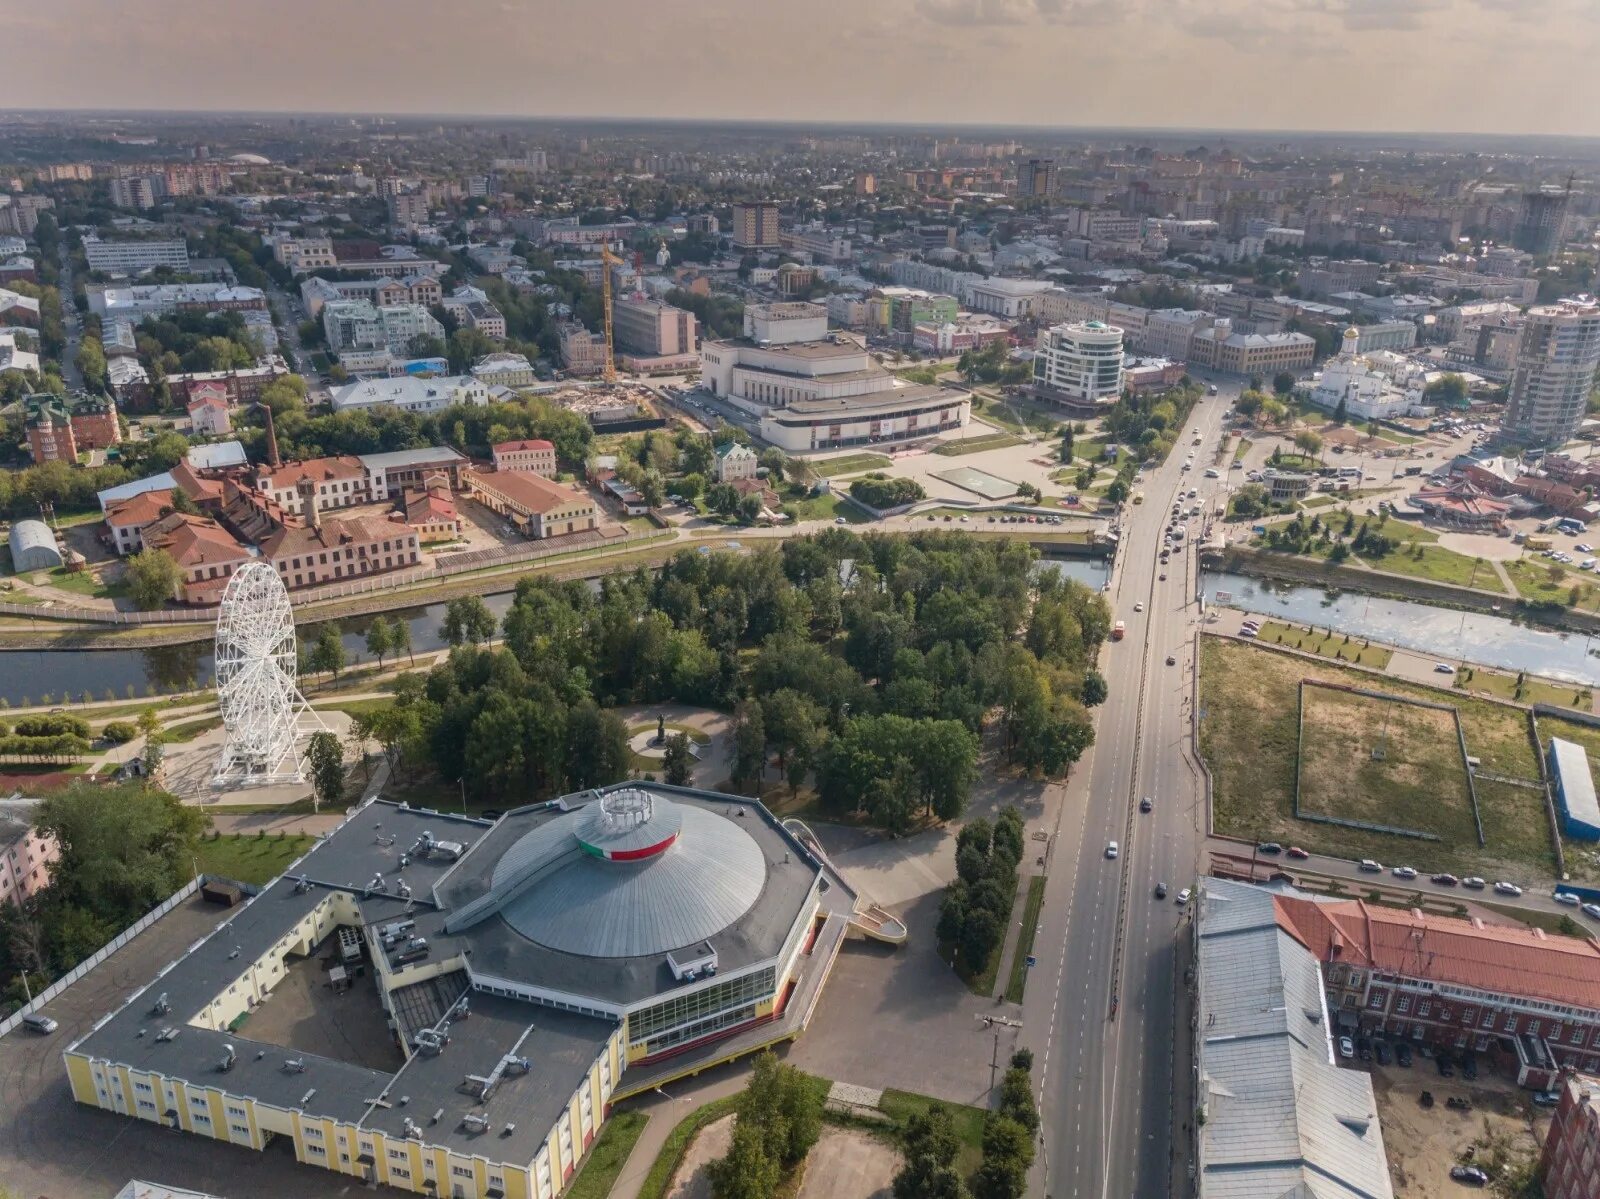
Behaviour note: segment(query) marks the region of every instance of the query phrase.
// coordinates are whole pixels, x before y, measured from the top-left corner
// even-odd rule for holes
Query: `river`
[[[1505,617],[1433,607],[1424,604],[1263,580],[1232,573],[1204,572],[1200,585],[1209,602],[1220,592],[1229,595],[1228,606],[1276,618],[1321,627],[1424,653],[1448,661],[1515,670],[1588,686],[1600,685],[1600,659],[1590,652],[1590,636],[1526,626]]]
[[[68,649],[0,651],[0,699],[13,706],[41,702],[47,694],[58,704],[68,696],[76,703],[86,691],[96,700],[187,690],[210,684],[213,672],[212,643],[207,641],[144,649],[73,650]],[[440,632],[446,604],[441,603],[383,614],[390,620],[403,619],[409,625],[413,653],[423,653],[445,648]],[[372,617],[353,617],[340,622],[347,663],[354,665],[371,659],[364,642]],[[506,592],[482,597],[498,621],[508,611],[515,594]],[[308,626],[300,630],[303,640],[309,636]]]

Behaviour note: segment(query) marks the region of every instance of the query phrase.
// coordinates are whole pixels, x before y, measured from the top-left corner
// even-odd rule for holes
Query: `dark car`
[[[1152,811],[1153,807],[1153,799],[1149,796],[1145,796],[1140,799],[1139,810],[1144,813],[1148,813]]]
[[[1258,845],[1258,852],[1264,854],[1275,855],[1282,852],[1282,845],[1276,842],[1266,842]]]
[[[1475,1080],[1478,1076],[1478,1069],[1475,1054],[1468,1053],[1461,1056],[1461,1069],[1463,1077],[1468,1080]]]
[[[1358,1039],[1357,1050],[1359,1059],[1363,1062],[1370,1062],[1373,1057],[1373,1053],[1371,1044],[1368,1038],[1363,1037]]]
[[[1560,1099],[1560,1092],[1555,1090],[1546,1090],[1534,1093],[1531,1098],[1532,1103],[1536,1106],[1548,1108],[1558,1106]]]
[[[1487,1173],[1478,1167],[1466,1165],[1458,1165],[1451,1168],[1450,1175],[1452,1180],[1478,1186],[1486,1185],[1489,1180]]]
[[[1392,1053],[1387,1042],[1381,1039],[1376,1039],[1373,1043],[1374,1053],[1379,1066],[1388,1066],[1392,1059]]]
[[[1437,1069],[1440,1076],[1446,1078],[1454,1077],[1455,1069],[1448,1055],[1441,1053],[1435,1059]]]
[[[1299,860],[1304,860],[1309,858],[1309,853],[1302,848],[1295,846],[1291,846],[1285,851],[1288,858]]]
[[[1163,899],[1167,896],[1168,892],[1167,886],[1163,881],[1156,885],[1154,893],[1156,898]]]
[[[1401,1042],[1395,1046],[1395,1055],[1397,1065],[1403,1068],[1410,1068],[1413,1059],[1412,1050],[1408,1044]]]
[[[1452,887],[1458,885],[1459,879],[1454,875],[1447,873],[1440,873],[1431,877],[1431,881],[1436,885]]]

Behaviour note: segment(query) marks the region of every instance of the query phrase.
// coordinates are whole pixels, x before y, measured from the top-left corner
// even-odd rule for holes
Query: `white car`
[[[1191,889],[1187,888],[1182,888],[1176,898],[1176,904],[1181,907],[1187,905],[1191,898]]]
[[[1520,896],[1524,893],[1521,887],[1506,881],[1497,881],[1494,885],[1494,889],[1497,893],[1512,896]]]
[[[1585,543],[1579,543],[1574,546],[1576,551],[1587,554],[1594,553],[1594,548],[1591,544]]]
[[[1581,910],[1587,915],[1595,919],[1600,920],[1600,904],[1589,903],[1581,904]]]
[[[1144,604],[1141,602],[1136,602],[1134,606],[1134,611],[1137,613],[1141,613],[1144,609]]]
[[[1418,872],[1415,868],[1408,866],[1400,866],[1394,868],[1391,873],[1397,878],[1409,880],[1414,879],[1418,876]]]
[[[1438,662],[1433,665],[1434,672],[1444,674],[1455,674],[1455,668],[1447,663]]]
[[[1118,858],[1119,854],[1119,849],[1117,841],[1113,840],[1108,843],[1105,852],[1105,857],[1109,860],[1114,860]]]
[[[1206,468],[1203,476],[1209,479],[1217,479],[1221,477],[1219,471],[1215,468]]]
[[[1364,872],[1371,873],[1381,873],[1383,869],[1382,865],[1376,861],[1371,859],[1362,859],[1359,864],[1359,869]]]
[[[1553,897],[1556,902],[1569,906],[1578,906],[1581,902],[1578,896],[1571,892],[1566,892],[1558,891],[1554,893]]]

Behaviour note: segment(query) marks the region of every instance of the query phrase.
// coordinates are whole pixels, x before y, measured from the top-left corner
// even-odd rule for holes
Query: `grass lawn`
[[[913,1115],[922,1113],[938,1102],[951,1114],[960,1147],[954,1165],[963,1178],[969,1177],[978,1169],[982,1159],[982,1136],[985,1113],[982,1109],[965,1105],[940,1101],[918,1094],[889,1089],[883,1092],[879,1108],[893,1119],[902,1130]]]
[[[867,523],[872,519],[856,505],[847,501],[842,494],[827,493],[785,500],[785,506],[793,508],[796,521],[817,520],[834,520],[842,516],[850,524]]]
[[[1300,776],[1301,811],[1428,832],[1460,844],[1476,838],[1466,774],[1452,712],[1321,687],[1305,687],[1302,692],[1304,731]]]
[[[1478,779],[1477,790],[1488,846],[1480,850],[1475,835],[1456,836],[1450,827],[1430,827],[1434,814],[1416,809],[1414,794],[1397,795],[1406,805],[1385,813],[1382,823],[1429,829],[1449,839],[1433,843],[1294,819],[1293,804],[1297,741],[1297,683],[1303,677],[1372,688],[1371,676],[1330,662],[1310,662],[1257,646],[1209,636],[1201,639],[1201,751],[1214,775],[1214,817],[1218,831],[1255,840],[1274,840],[1349,859],[1411,860],[1416,867],[1495,877],[1553,876],[1554,860],[1541,794],[1535,790]],[[1487,771],[1524,779],[1540,778],[1525,713],[1503,705],[1397,679],[1382,679],[1381,691],[1456,705],[1470,754],[1479,758]],[[1371,748],[1348,741],[1328,747],[1339,770],[1349,774],[1351,762]]]
[[[1250,439],[1241,437],[1234,450],[1233,461],[1242,461],[1252,447],[1253,444]]]
[[[973,402],[973,414],[988,423],[999,426],[1017,434],[1025,434],[1028,430],[1027,424],[1017,414],[1013,406],[998,400],[974,393]]]
[[[1022,1003],[1028,974],[1027,957],[1031,954],[1041,907],[1043,902],[1045,889],[1045,877],[1036,875],[1030,878],[1028,894],[1025,902],[1020,935],[1006,990],[1006,1000],[1013,1003]]]
[[[61,567],[49,572],[48,584],[54,589],[91,598],[116,598],[126,594],[126,585],[119,580],[112,583],[104,583],[91,568],[74,572]]]
[[[884,468],[892,465],[892,460],[885,456],[872,453],[857,453],[834,458],[811,461],[811,465],[816,474],[823,477],[832,477]]]
[[[1273,644],[1278,644],[1335,659],[1380,670],[1386,669],[1393,652],[1384,646],[1374,646],[1358,638],[1274,621],[1267,621],[1262,624],[1257,640]]]
[[[1280,452],[1276,462],[1269,461],[1266,465],[1286,470],[1296,470],[1313,471],[1319,469],[1322,465],[1318,459],[1293,452]]]
[[[268,836],[227,835],[200,841],[195,857],[201,873],[211,873],[245,883],[262,884],[278,876],[293,861],[310,848],[316,838],[306,835]]]
[[[1497,574],[1488,563],[1434,544],[1420,544],[1410,551],[1397,551],[1376,559],[1368,557],[1362,558],[1373,570],[1484,590],[1501,591]]]
[[[1022,443],[1022,438],[1010,433],[994,433],[945,442],[935,448],[933,452],[942,456],[952,457],[1012,446]]]
[[[382,698],[338,701],[320,701],[314,705],[319,711],[339,711],[352,716],[369,714],[393,706],[393,700]]]
[[[1519,595],[1525,600],[1571,606],[1587,611],[1600,611],[1600,590],[1592,574],[1568,569],[1557,563],[1544,559],[1522,558],[1502,565]],[[1576,605],[1570,603],[1574,587],[1578,592]]]
[[[1583,711],[1590,711],[1593,697],[1590,688],[1539,679],[1524,675],[1522,682],[1518,683],[1517,676],[1473,667],[1466,667],[1456,672],[1456,687],[1461,690],[1525,704],[1542,703],[1560,707],[1576,708]]]
[[[623,1110],[612,1115],[605,1123],[582,1168],[566,1193],[572,1199],[607,1199],[636,1142],[642,1133],[649,1119],[648,1114],[634,1110]]]
[[[194,739],[204,733],[221,727],[222,719],[220,715],[199,718],[180,723],[162,730],[163,741],[169,744],[186,742]]]

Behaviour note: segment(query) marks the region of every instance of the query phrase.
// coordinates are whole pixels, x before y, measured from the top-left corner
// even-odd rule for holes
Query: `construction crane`
[[[601,252],[603,266],[602,275],[602,295],[605,344],[605,356],[602,379],[608,384],[614,384],[617,378],[614,360],[612,276],[612,267],[623,265],[623,260],[611,252],[608,246],[602,243]]]

